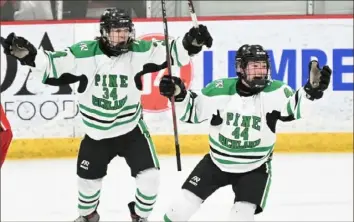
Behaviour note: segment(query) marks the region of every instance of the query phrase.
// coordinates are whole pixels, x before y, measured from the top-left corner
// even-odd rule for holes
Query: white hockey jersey
[[[269,159],[273,152],[276,140],[275,127],[277,117],[281,116],[285,120],[301,119],[307,112],[305,108],[314,102],[308,99],[303,88],[298,89],[294,94],[292,89],[281,81],[271,81],[265,89],[259,94],[247,97],[241,97],[236,90],[236,84],[239,78],[227,78],[216,80],[210,83],[199,93],[188,91],[185,99],[181,102],[176,102],[176,112],[181,121],[189,123],[200,123],[206,120],[210,120],[215,123],[210,124],[209,135],[210,155],[213,161],[222,171],[236,173],[247,172],[259,167]],[[219,119],[215,114],[219,112]]]
[[[127,133],[134,129],[137,125],[141,116],[142,111],[141,98],[141,91],[137,89],[134,79],[134,76],[143,69],[144,64],[149,63],[154,63],[159,65],[166,61],[166,51],[164,41],[152,41],[138,40],[133,43],[130,51],[117,57],[107,57],[100,49],[98,40],[80,42],[62,51],[56,51],[54,52],[39,50],[35,61],[36,67],[31,69],[34,74],[43,76],[43,83],[48,78],[57,78],[66,73],[78,76],[85,75],[88,80],[88,84],[84,92],[78,93],[79,108],[82,118],[85,133],[92,138],[97,140],[119,136]],[[175,65],[182,66],[188,64],[190,60],[188,53],[184,48],[182,44],[182,38],[178,38],[171,43],[171,55]]]

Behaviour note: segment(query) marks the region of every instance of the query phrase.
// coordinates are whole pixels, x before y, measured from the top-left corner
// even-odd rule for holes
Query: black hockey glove
[[[213,41],[213,39],[210,34],[206,26],[202,25],[199,25],[199,28],[191,28],[185,35],[183,41],[183,45],[186,50],[187,50],[189,55],[191,56],[197,54],[202,50],[202,46],[204,45],[208,47],[209,48],[211,48]]]
[[[183,82],[180,78],[174,76],[164,75],[161,79],[159,86],[160,94],[170,99],[170,98],[174,96],[176,102],[180,102],[183,101],[187,93],[185,86]]]
[[[212,118],[210,122],[210,125],[214,126],[218,126],[222,124],[223,122],[223,120],[220,114],[220,112],[221,111],[217,110],[217,114],[215,115],[216,114],[212,114]]]
[[[330,82],[331,74],[332,76],[332,71],[329,66],[323,66],[321,70],[317,61],[311,61],[309,64],[309,74],[310,76],[307,82],[304,87],[305,92],[307,93],[307,97],[311,100],[319,99],[323,97],[324,92],[328,87]],[[313,66],[313,62],[317,62],[317,65]],[[311,75],[316,75],[316,74],[318,75],[311,78]]]
[[[7,37],[6,39],[2,38],[1,39],[1,45],[3,46],[5,55],[9,55],[12,56],[19,60],[22,65],[28,65],[34,67],[35,67],[35,63],[34,61],[37,54],[37,51],[35,47],[29,41],[22,37],[17,37],[14,33],[10,33]]]

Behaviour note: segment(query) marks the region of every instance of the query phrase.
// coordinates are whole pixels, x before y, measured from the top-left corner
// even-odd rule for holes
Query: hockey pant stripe
[[[147,127],[145,123],[141,118],[138,123],[138,125],[141,131],[144,135],[148,143],[149,148],[152,156],[152,158],[154,162],[154,166],[157,168],[159,168],[160,167],[158,158],[156,152],[155,146],[152,140],[149,132]]]
[[[264,193],[262,199],[260,206],[261,206],[263,210],[264,209],[266,205],[266,203],[268,196],[271,184],[272,175],[272,171],[271,162],[267,162],[266,165],[268,175],[267,182],[266,184]]]

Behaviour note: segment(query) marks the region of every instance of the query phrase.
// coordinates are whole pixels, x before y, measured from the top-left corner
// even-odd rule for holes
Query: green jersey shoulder
[[[81,41],[72,45],[69,48],[73,55],[77,58],[86,58],[104,54],[100,48],[99,45],[99,40],[89,40],[87,41]],[[133,52],[140,53],[149,51],[152,47],[156,47],[160,45],[164,45],[164,41],[160,40],[140,40],[138,39],[133,41],[129,48],[129,50]]]
[[[218,96],[230,96],[236,94],[236,84],[238,80],[238,78],[222,78],[213,81],[206,85],[207,86],[202,89],[202,94],[209,97]]]
[[[148,40],[137,39],[133,41],[130,47],[130,51],[138,53],[143,53],[151,50],[154,48],[162,46],[165,47],[165,41],[163,40],[158,40],[156,39]]]
[[[294,90],[292,88],[282,81],[278,80],[271,80],[268,84],[263,90],[264,93],[273,93],[285,95],[285,97],[289,98],[290,97],[294,94]]]
[[[202,90],[202,94],[209,97],[218,96],[229,96],[233,95],[237,93],[236,89],[236,85],[239,80],[240,82],[240,79],[236,77],[234,77],[229,78],[223,78],[215,80],[211,82],[205,87]],[[268,84],[263,90],[264,93],[273,93],[280,94],[278,93],[285,95],[287,98],[293,95],[294,93],[293,89],[285,83],[281,81],[277,80],[271,80]]]
[[[98,55],[102,55],[104,54],[100,49],[98,40],[92,40],[90,41],[82,41],[75,44],[70,47],[69,48],[71,52],[75,57],[76,58],[86,58],[93,57]]]
[[[100,48],[99,45],[99,40],[91,40],[87,41],[82,41],[75,44],[70,47],[69,48],[73,55],[77,58],[86,58],[104,54]],[[145,52],[149,50],[153,44],[153,41],[139,40],[134,40],[131,45],[130,44],[129,50],[133,52]]]

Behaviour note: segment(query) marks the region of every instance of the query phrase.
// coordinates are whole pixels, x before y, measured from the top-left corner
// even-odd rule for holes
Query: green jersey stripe
[[[213,159],[217,161],[218,163],[226,165],[232,165],[249,164],[253,164],[261,161],[269,157],[269,155],[273,152],[269,152],[269,154],[260,159],[256,160],[252,159],[245,159],[235,158],[227,157],[216,154],[212,152],[210,152],[211,155]]]
[[[87,126],[95,129],[102,130],[109,130],[116,127],[131,123],[132,122],[137,120],[137,118],[141,116],[141,106],[139,106],[138,109],[134,115],[130,118],[126,120],[118,122],[115,122],[109,125],[100,123],[97,122],[93,123],[89,121],[85,118],[83,118],[83,123]]]
[[[222,153],[226,155],[243,156],[247,157],[248,156],[252,157],[253,156],[263,156],[268,154],[269,152],[269,150],[261,152],[262,151],[250,152],[234,152],[234,150],[230,151],[220,148],[220,147],[213,144],[209,143],[210,147],[212,148],[218,152]]]
[[[101,117],[114,118],[122,114],[122,112],[130,110],[137,109],[140,104],[139,102],[138,104],[136,104],[125,106],[120,110],[118,112],[110,113],[104,112],[91,108],[88,107],[82,104],[79,104],[79,108],[83,111],[93,114],[94,114]]]
[[[273,149],[274,145],[275,144],[265,147],[257,147],[251,148],[245,149],[247,148],[241,149],[232,149],[225,146],[221,144],[215,140],[209,135],[209,140],[210,144],[214,146],[219,148],[228,152],[235,153],[243,153],[260,152],[268,152]]]

